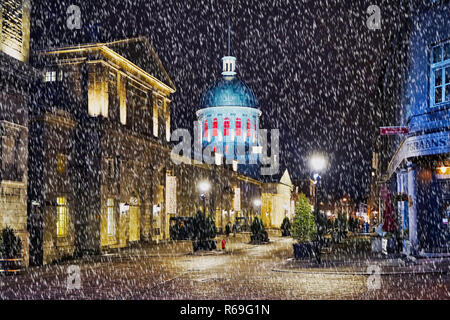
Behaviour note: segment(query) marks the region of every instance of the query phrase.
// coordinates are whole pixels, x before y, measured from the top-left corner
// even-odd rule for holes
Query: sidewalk
[[[113,248],[105,250],[101,255],[87,256],[80,259],[84,261],[95,262],[102,262],[114,260],[126,260],[149,257],[176,257],[190,255],[210,255],[229,254],[241,250],[243,250],[254,247],[250,243],[250,232],[243,232],[241,233],[237,233],[235,237],[232,232],[227,238],[226,235],[220,235],[215,238],[217,249],[213,251],[199,251],[194,253],[193,250],[192,240],[186,240],[168,241],[156,243],[138,243],[130,247],[120,248]],[[226,249],[222,251],[221,244],[222,239],[226,239]]]
[[[277,272],[302,273],[319,273],[330,274],[353,275],[370,275],[376,273],[383,275],[417,274],[434,273],[446,274],[450,272],[450,257],[428,258],[408,259],[404,256],[400,254],[393,254],[385,255],[381,253],[375,253],[371,252],[370,237],[358,235],[348,238],[343,242],[339,244],[334,244],[330,249],[326,248],[322,251],[322,262],[319,266],[314,258],[310,259],[298,260],[290,258],[272,271]]]

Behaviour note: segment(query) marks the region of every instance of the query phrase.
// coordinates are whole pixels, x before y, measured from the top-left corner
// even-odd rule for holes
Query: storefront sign
[[[412,157],[422,156],[446,153],[450,153],[450,136],[449,132],[445,131],[446,132],[439,132],[425,135],[415,136],[410,137],[404,140],[397,151],[390,163],[388,169],[388,176],[390,177],[394,172],[403,160]]]

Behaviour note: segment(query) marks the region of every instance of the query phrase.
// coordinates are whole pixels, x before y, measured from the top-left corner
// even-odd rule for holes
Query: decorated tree
[[[194,235],[195,239],[199,240],[203,240],[212,239],[216,236],[216,228],[214,220],[211,216],[207,216],[203,213],[200,211],[198,211],[194,218]]]
[[[252,242],[255,243],[268,242],[269,240],[267,231],[265,229],[263,222],[261,218],[257,216],[258,217],[255,217],[252,223],[250,228],[252,233],[251,238]]]
[[[317,228],[313,212],[307,198],[304,194],[300,194],[299,200],[297,203],[295,210],[295,214],[291,230],[291,233],[294,238],[302,242],[315,240],[317,233]]]

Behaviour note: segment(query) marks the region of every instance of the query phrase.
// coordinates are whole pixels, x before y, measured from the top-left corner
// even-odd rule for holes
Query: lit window
[[[230,127],[230,122],[229,118],[225,118],[224,123],[224,136],[228,136],[230,132],[229,133],[230,129],[229,131]]]
[[[217,118],[214,118],[213,121],[213,136],[217,136],[218,134],[218,130],[217,132],[218,127],[218,123]]]
[[[204,124],[204,137],[207,138],[208,136],[208,124],[207,119],[205,119]]]
[[[241,120],[242,119],[238,118],[236,120],[236,136],[240,136],[241,134]]]
[[[155,104],[153,107],[153,135],[156,137],[158,137],[158,106]]]
[[[52,82],[56,81],[56,73],[57,75],[56,71],[48,71],[45,73],[44,82]]]
[[[228,153],[228,145],[225,145],[225,153]]]
[[[68,217],[67,198],[65,197],[57,197],[57,236],[60,237],[65,237],[67,234],[67,223]]]
[[[247,137],[250,137],[251,135],[251,124],[250,119],[247,119]]]
[[[255,133],[254,131],[254,136],[256,139],[257,129],[257,122],[255,119],[254,123],[254,127]]]
[[[431,80],[430,89],[430,106],[433,107],[442,103],[450,101],[450,42],[446,42],[446,43],[438,45],[432,48],[431,53],[430,82]]]
[[[58,154],[57,157],[57,172],[60,174],[64,174],[66,171],[66,162],[67,156],[63,154]]]
[[[114,199],[112,198],[108,198],[107,201],[107,230],[108,236],[115,236],[116,229],[114,211]]]

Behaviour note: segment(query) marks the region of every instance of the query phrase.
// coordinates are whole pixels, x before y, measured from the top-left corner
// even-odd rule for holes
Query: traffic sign
[[[394,135],[403,134],[407,134],[409,133],[409,129],[408,127],[400,126],[391,126],[387,127],[380,127],[380,135]]]

